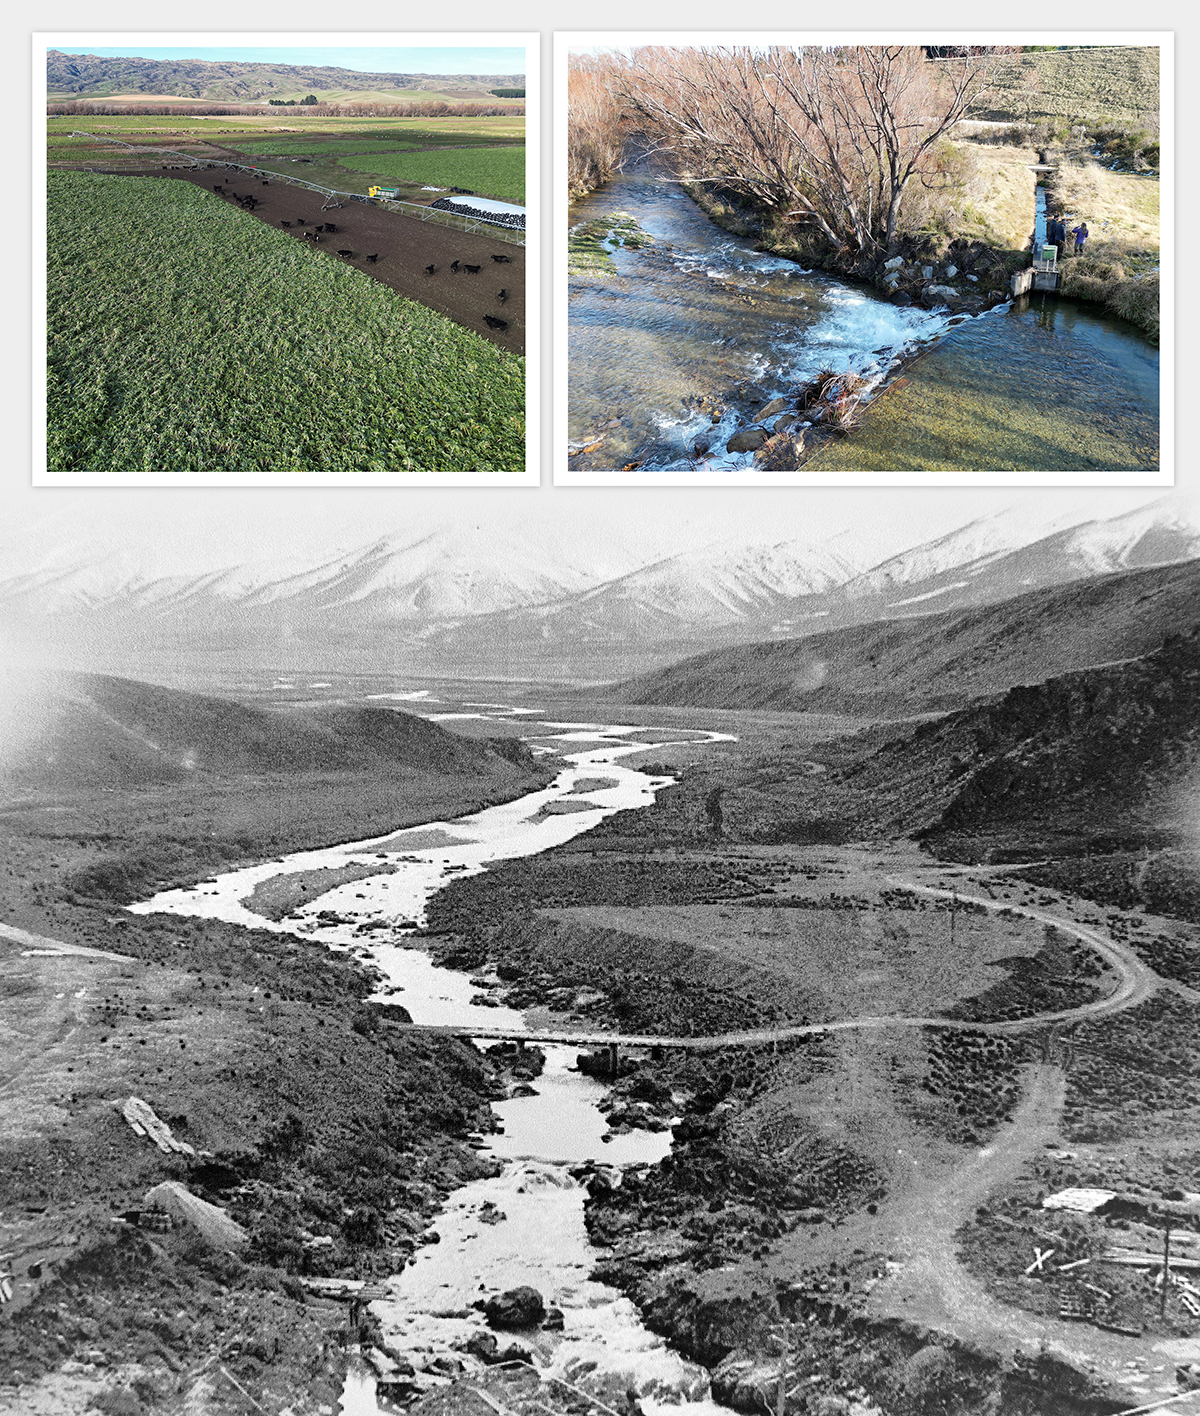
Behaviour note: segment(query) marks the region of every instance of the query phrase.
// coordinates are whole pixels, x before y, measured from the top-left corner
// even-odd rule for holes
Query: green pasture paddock
[[[501,148],[463,148],[341,159],[342,166],[349,169],[413,183],[461,188],[523,205],[525,186],[525,152],[523,147]]]
[[[524,361],[283,233],[254,220],[190,183],[52,171],[48,176],[47,341],[48,467],[64,471],[517,471],[524,466]]]
[[[360,139],[352,138],[338,138],[321,141],[314,139],[291,140],[271,138],[234,140],[226,145],[239,152],[248,155],[273,156],[307,155],[336,157],[342,154],[369,154],[414,149],[416,144],[400,142],[396,139],[385,141],[364,137]]]

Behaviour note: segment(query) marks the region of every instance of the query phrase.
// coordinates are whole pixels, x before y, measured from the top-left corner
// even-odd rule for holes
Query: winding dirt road
[[[920,895],[950,899],[998,913],[1005,912],[1021,915],[1072,935],[1097,953],[1117,976],[1117,986],[1105,997],[1070,1008],[1034,1014],[1026,1018],[986,1022],[976,1022],[932,1016],[863,1016],[818,1023],[754,1029],[698,1037],[634,1034],[566,1029],[527,1030],[511,1027],[392,1024],[396,1026],[460,1036],[598,1047],[608,1046],[655,1047],[698,1052],[738,1046],[752,1046],[836,1032],[898,1028],[923,1028],[1003,1034],[1025,1032],[1052,1024],[1072,1023],[1107,1016],[1136,1006],[1151,996],[1163,983],[1130,947],[1097,930],[1043,910],[938,887],[927,886],[895,876],[887,876],[887,884]]]

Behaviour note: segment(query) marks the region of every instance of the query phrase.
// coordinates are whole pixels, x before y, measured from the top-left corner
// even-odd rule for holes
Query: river
[[[670,1149],[670,1134],[639,1131],[609,1136],[598,1105],[606,1088],[574,1070],[575,1049],[551,1046],[532,1096],[515,1097],[494,1107],[503,1130],[486,1138],[486,1153],[504,1162],[499,1176],[472,1182],[451,1194],[434,1226],[441,1242],[423,1247],[388,1285],[390,1297],[372,1304],[391,1350],[403,1352],[426,1386],[443,1385],[446,1360],[464,1360],[462,1344],[486,1325],[470,1304],[482,1295],[529,1283],[565,1315],[561,1334],[539,1333],[534,1345],[543,1374],[602,1383],[606,1391],[637,1390],[649,1412],[665,1404],[694,1416],[718,1416],[703,1369],[688,1363],[643,1326],[631,1301],[588,1276],[594,1263],[584,1224],[585,1191],[569,1168],[589,1159],[614,1166],[659,1161]],[[526,738],[536,750],[559,757],[565,765],[548,787],[460,819],[433,822],[363,841],[293,855],[220,875],[193,887],[162,892],[130,909],[206,917],[318,939],[334,949],[353,951],[376,966],[383,977],[376,999],[401,1003],[417,1023],[523,1027],[523,1015],[507,1008],[480,1006],[467,975],[434,965],[427,954],[394,941],[423,921],[428,900],[447,880],[483,871],[490,862],[538,853],[590,829],[615,811],[648,805],[672,777],[639,772],[622,759],[671,745],[656,730],[653,743],[629,741],[644,729],[637,725],[537,721]],[[360,878],[304,901],[281,920],[269,919],[253,911],[254,890],[292,875],[313,881],[311,872],[376,863],[385,874]],[[375,1376],[359,1361],[351,1369],[342,1403],[345,1416],[376,1412]],[[511,720],[514,711],[497,704],[424,715]],[[733,741],[729,734],[684,731],[679,741]]]
[[[903,364],[906,383],[868,406],[860,429],[805,464],[811,469],[1152,470],[1158,466],[1159,353],[1132,324],[1099,314],[1093,306],[1051,296],[1026,297],[973,318],[893,305],[875,289],[804,270],[792,261],[754,251],[754,242],[717,228],[677,185],[635,172],[609,183],[570,208],[570,225],[626,212],[656,239],[649,247],[613,250],[615,274],[572,277],[569,292],[570,389],[568,435],[573,444],[601,443],[571,460],[573,470],[622,468],[635,462],[644,471],[731,471],[752,467],[752,455],[725,453],[727,439],[756,405],[797,387],[821,369],[851,369],[883,387]],[[712,439],[709,453],[696,459],[691,452],[698,437]],[[718,417],[697,406],[696,399],[714,400]]]

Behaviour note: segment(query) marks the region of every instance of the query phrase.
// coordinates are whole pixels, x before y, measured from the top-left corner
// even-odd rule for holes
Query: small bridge
[[[1061,930],[1092,949],[1116,975],[1116,987],[1103,997],[1072,1007],[1031,1014],[1027,1017],[989,1021],[972,1021],[942,1017],[889,1015],[848,1018],[825,1022],[784,1025],[703,1036],[641,1035],[565,1028],[527,1029],[512,1026],[405,1024],[385,1020],[387,1026],[403,1031],[420,1031],[469,1039],[507,1040],[522,1044],[554,1043],[608,1050],[609,1075],[616,1076],[620,1048],[649,1049],[654,1056],[668,1050],[704,1052],[729,1047],[772,1045],[801,1038],[846,1031],[917,1028],[1005,1035],[1034,1031],[1108,1016],[1140,1004],[1159,988],[1161,981],[1131,947],[1096,929],[1037,908],[889,876],[886,883],[918,895],[978,906],[991,913],[1015,914]]]

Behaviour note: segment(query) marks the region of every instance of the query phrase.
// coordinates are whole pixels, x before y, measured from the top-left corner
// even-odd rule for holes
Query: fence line
[[[261,178],[264,172],[269,172],[271,180],[276,180],[321,194],[324,198],[322,210],[345,205],[338,197],[373,205],[377,203],[360,193],[344,192],[288,174],[243,163],[214,158],[197,158],[192,154],[161,148],[130,144],[114,138],[102,138],[87,132],[73,131],[71,136],[88,139],[109,146],[119,146],[131,153],[167,156],[190,164],[193,170],[219,167]],[[468,234],[481,233],[522,247],[526,244],[524,230],[473,215],[469,216],[405,201],[385,199],[377,204],[399,214],[447,226]]]

